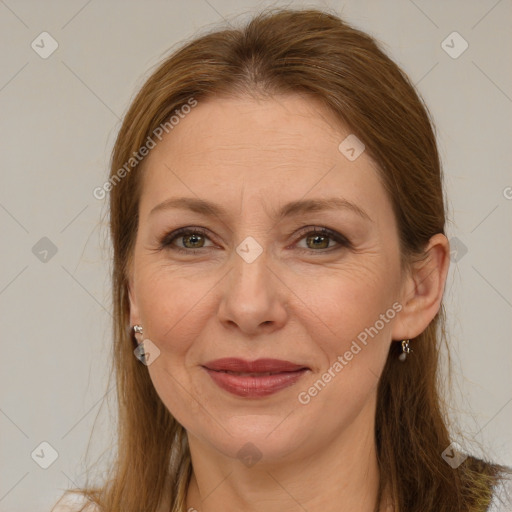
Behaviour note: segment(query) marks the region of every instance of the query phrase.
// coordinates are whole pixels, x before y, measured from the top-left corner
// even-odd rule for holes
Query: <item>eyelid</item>
[[[172,243],[173,241],[182,237],[188,234],[199,234],[211,240],[208,234],[208,230],[204,228],[191,226],[182,227],[165,234],[160,241],[160,248],[164,249],[171,247],[174,249],[181,250],[188,252],[196,251],[205,248],[191,249],[187,249],[177,246]]]
[[[332,229],[326,227],[315,225],[309,225],[311,226],[306,226],[300,229],[296,234],[296,236],[304,236],[311,233],[327,234],[332,235],[333,238],[336,237],[343,239],[348,240],[345,236],[338,232]]]
[[[298,232],[296,236],[298,237],[294,243],[295,244],[297,243],[308,235],[315,234],[325,236],[330,238],[334,240],[337,244],[337,246],[322,250],[318,250],[298,248],[300,250],[308,252],[323,253],[324,254],[337,249],[341,247],[352,247],[352,244],[348,238],[342,234],[336,231],[326,227],[321,227],[314,225],[316,226],[307,226],[303,228]]]
[[[329,237],[337,243],[337,246],[331,248],[318,250],[310,249],[298,248],[298,250],[303,252],[324,254],[343,247],[352,247],[352,244],[348,238],[340,233],[329,228],[321,226],[314,225],[312,226],[306,226],[300,229],[294,236],[295,240],[292,245],[296,244],[308,235],[315,234],[321,235]],[[193,249],[187,249],[173,244],[173,241],[189,234],[199,234],[213,242],[208,234],[208,230],[204,228],[191,226],[188,226],[177,229],[165,234],[161,239],[159,244],[161,249],[170,249],[185,253],[193,254],[209,247],[204,247]]]

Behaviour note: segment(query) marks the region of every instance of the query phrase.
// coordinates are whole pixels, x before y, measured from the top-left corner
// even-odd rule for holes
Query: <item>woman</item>
[[[512,510],[503,501],[507,469],[462,453],[450,438],[436,377],[444,323],[442,299],[449,263],[441,169],[433,127],[427,109],[404,73],[382,52],[374,40],[333,15],[315,10],[277,10],[256,16],[243,30],[227,29],[197,38],[166,59],[145,83],[127,113],[115,144],[109,181],[94,194],[110,193],[110,224],[114,253],[113,279],[115,364],[119,405],[118,454],[105,487],[78,490],[101,511],[270,511],[279,510],[397,512]]]

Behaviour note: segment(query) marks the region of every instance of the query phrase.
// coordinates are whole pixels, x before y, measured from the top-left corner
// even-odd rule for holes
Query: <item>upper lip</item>
[[[265,358],[249,361],[238,358],[220,358],[222,359],[213,360],[204,364],[203,366],[209,369],[219,371],[227,371],[247,373],[270,372],[285,372],[296,371],[302,369],[308,369],[306,366],[294,363],[284,360]]]

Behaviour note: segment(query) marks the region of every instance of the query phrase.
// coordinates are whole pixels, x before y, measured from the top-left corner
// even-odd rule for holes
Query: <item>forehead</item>
[[[275,197],[284,201],[298,199],[311,192],[320,195],[332,195],[333,190],[356,201],[383,201],[383,192],[373,160],[364,152],[354,161],[348,160],[339,150],[340,143],[351,133],[320,101],[310,96],[287,95],[261,99],[250,97],[209,99],[198,103],[151,151],[145,162],[141,211],[149,211],[155,204],[172,196],[184,195],[210,198],[225,202],[231,194],[257,195],[267,203]]]
[[[317,146],[309,147],[308,136],[325,139],[325,144],[335,143],[345,131],[332,113],[313,97],[294,94],[263,99],[245,96],[236,98],[224,97],[199,101],[197,106],[179,122],[166,139],[150,156],[150,160],[156,158],[167,149],[172,149],[176,158],[200,159],[203,154],[223,153],[223,158],[235,159],[239,157],[242,161],[248,154],[252,159],[260,154],[265,158],[270,158],[269,152],[290,149],[300,158],[300,154],[311,153],[321,155],[323,151]],[[290,151],[286,156],[292,156]]]

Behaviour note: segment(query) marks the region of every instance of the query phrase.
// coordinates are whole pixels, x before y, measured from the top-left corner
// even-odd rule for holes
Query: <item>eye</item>
[[[182,253],[193,254],[202,252],[201,249],[206,249],[214,245],[206,246],[206,240],[210,240],[205,229],[185,227],[174,231],[164,236],[160,242],[160,249],[171,249]],[[351,247],[351,243],[347,238],[340,234],[327,228],[307,227],[302,232],[303,234],[299,241],[305,240],[306,248],[297,247],[300,251],[310,253],[319,253],[330,252],[345,247]],[[333,247],[330,247],[333,240],[337,244]],[[174,242],[180,240],[180,245]]]
[[[336,232],[323,227],[321,228],[305,228],[310,230],[302,233],[304,234],[299,241],[305,240],[306,248],[298,248],[302,251],[311,253],[314,252],[331,252],[331,250],[336,250],[342,247],[350,247],[351,244],[347,238]],[[334,240],[337,245],[330,247],[332,245],[331,240]]]
[[[160,248],[166,248],[189,254],[199,252],[195,250],[209,247],[204,245],[206,240],[209,239],[204,229],[200,228],[181,228],[164,236],[160,243]],[[181,240],[181,246],[172,243],[176,240]]]

